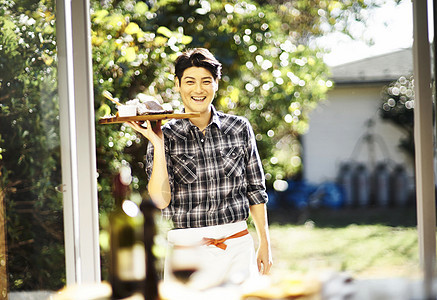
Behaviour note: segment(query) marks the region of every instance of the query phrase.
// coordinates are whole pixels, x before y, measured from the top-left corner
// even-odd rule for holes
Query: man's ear
[[[180,90],[180,82],[178,77],[175,77],[175,83],[174,90],[177,92],[181,91]]]

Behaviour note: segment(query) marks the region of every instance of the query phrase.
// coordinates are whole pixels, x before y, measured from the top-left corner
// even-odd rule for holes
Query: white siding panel
[[[310,182],[315,183],[335,180],[341,163],[353,161],[367,163],[370,168],[371,161],[377,162],[389,159],[396,163],[406,164],[410,173],[412,172],[412,161],[398,148],[399,140],[403,134],[400,130],[390,123],[381,119],[378,114],[380,104],[382,86],[359,86],[337,87],[328,93],[328,99],[320,104],[310,115],[309,131],[303,136],[304,158],[304,178]],[[381,137],[388,151],[379,143],[374,144],[375,154],[372,159],[367,143],[360,143],[354,157],[351,157],[360,140],[367,131],[366,124],[369,119],[374,119],[375,125],[372,132]]]

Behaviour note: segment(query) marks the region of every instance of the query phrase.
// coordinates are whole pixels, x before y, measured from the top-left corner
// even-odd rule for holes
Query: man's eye
[[[211,84],[211,81],[205,81],[203,82],[206,86],[207,85]]]
[[[194,81],[187,81],[186,83],[192,85],[190,84],[194,84]]]

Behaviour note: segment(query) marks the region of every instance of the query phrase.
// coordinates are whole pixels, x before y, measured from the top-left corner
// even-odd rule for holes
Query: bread
[[[170,109],[164,109],[162,105],[156,100],[155,99],[151,99],[151,97],[148,97],[148,99],[141,101],[137,99],[130,100],[126,102],[126,105],[135,105],[137,108],[137,115],[156,114],[171,113],[174,111]]]

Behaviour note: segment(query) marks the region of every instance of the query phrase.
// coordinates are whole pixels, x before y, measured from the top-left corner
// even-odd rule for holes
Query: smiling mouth
[[[207,98],[205,97],[196,97],[192,96],[191,98],[192,100],[200,102],[205,100]]]

